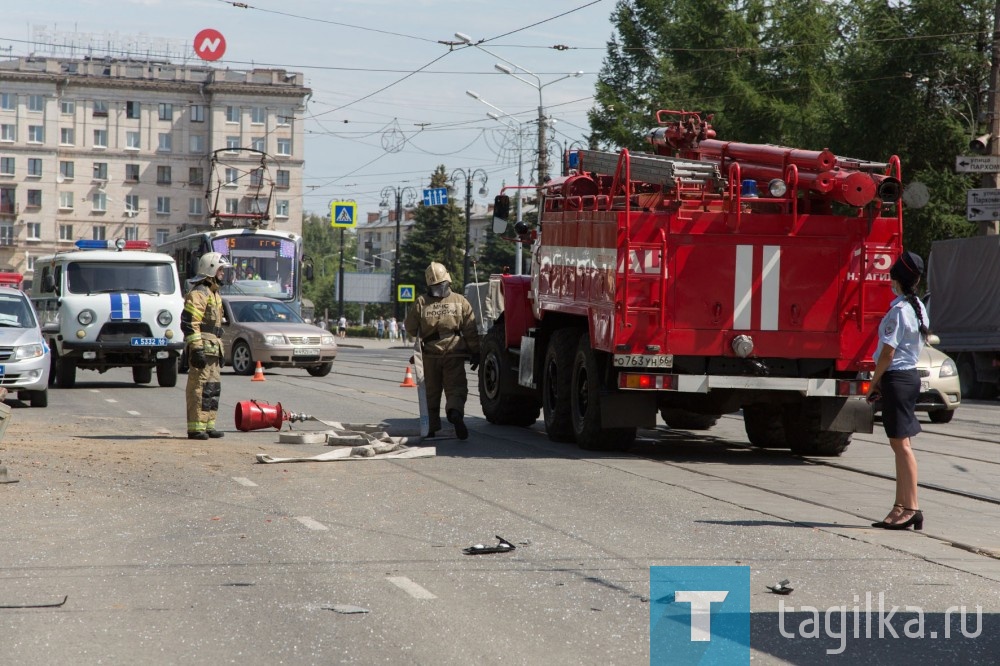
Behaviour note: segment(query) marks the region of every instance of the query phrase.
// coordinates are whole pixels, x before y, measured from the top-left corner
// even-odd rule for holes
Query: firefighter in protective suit
[[[204,440],[223,437],[223,433],[215,429],[215,424],[221,391],[221,370],[223,351],[221,339],[223,314],[222,300],[219,288],[226,268],[231,266],[222,254],[213,252],[204,254],[199,260],[194,284],[186,296],[180,326],[184,334],[189,368],[186,393],[187,429],[189,439]]]
[[[420,338],[421,342],[430,435],[441,429],[440,412],[441,393],[443,389],[446,400],[446,419],[455,426],[456,436],[461,440],[468,439],[468,430],[464,422],[464,407],[469,393],[464,363],[470,359],[472,369],[476,370],[479,361],[480,341],[472,306],[464,296],[452,292],[450,288],[451,278],[445,266],[433,261],[425,271],[427,293],[420,295],[407,315],[404,326],[409,336]]]

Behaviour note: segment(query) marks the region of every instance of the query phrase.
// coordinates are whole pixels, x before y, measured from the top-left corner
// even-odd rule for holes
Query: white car
[[[32,407],[46,407],[48,403],[48,385],[50,373],[50,351],[43,338],[37,316],[28,297],[20,290],[0,286],[0,386],[21,399],[29,401]]]

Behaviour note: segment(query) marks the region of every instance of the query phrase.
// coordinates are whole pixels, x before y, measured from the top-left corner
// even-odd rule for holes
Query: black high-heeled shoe
[[[890,524],[884,521],[874,522],[872,523],[872,527],[881,528],[885,528]],[[901,504],[893,504],[893,508],[906,508]]]
[[[886,524],[884,529],[893,530],[904,530],[908,528],[912,525],[915,531],[919,531],[922,530],[924,519],[921,509],[914,509],[904,508],[905,511],[912,511],[914,512],[912,516],[904,522],[898,523]]]

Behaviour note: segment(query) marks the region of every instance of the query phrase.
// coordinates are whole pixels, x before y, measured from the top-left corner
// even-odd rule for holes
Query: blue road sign
[[[331,227],[338,228],[342,228],[355,227],[357,218],[356,212],[357,206],[356,202],[336,201],[331,204]]]
[[[425,206],[444,205],[448,204],[448,197],[447,188],[430,188],[423,190],[423,200]]]
[[[402,302],[411,302],[415,301],[415,285],[399,285],[398,288],[397,301]]]

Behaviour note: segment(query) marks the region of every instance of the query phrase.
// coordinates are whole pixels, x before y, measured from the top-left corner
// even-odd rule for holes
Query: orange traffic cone
[[[255,371],[253,377],[251,381],[257,382],[260,381],[266,381],[264,375],[262,366],[260,361],[257,361]]]
[[[411,367],[408,365],[405,372],[404,381],[398,386],[405,387],[417,387],[412,374]]]

